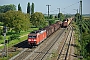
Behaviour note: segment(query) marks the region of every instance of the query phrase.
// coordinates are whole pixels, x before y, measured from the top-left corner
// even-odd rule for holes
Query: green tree
[[[48,19],[48,16],[44,16],[45,19]]]
[[[76,14],[75,15],[75,22],[79,22],[80,18],[80,14],[78,13]]]
[[[58,13],[58,19],[59,17],[62,22],[65,18],[65,17],[62,13]]]
[[[31,14],[35,13],[34,12],[34,3],[32,3],[31,8]]]
[[[30,25],[30,16],[21,12],[22,11],[9,11],[5,13],[4,18],[4,25],[8,27],[12,28],[18,33],[20,33],[21,30],[24,30],[25,31],[29,29]]]
[[[4,39],[3,38],[2,34],[4,34],[2,32],[2,30],[3,32],[2,27],[0,27],[0,40]]]
[[[4,14],[6,13],[0,13],[0,22],[3,22]]]
[[[49,25],[56,23],[55,22],[55,20],[49,20]]]
[[[46,23],[44,16],[41,12],[35,12],[35,13],[31,15],[31,21],[33,25],[39,28],[42,28],[46,26],[46,25],[45,21]]]
[[[65,14],[65,19],[68,18],[72,17],[71,16],[67,14],[66,16]]]
[[[0,6],[0,13],[4,13],[8,11],[13,10],[13,11],[16,10],[16,6],[13,4],[9,4],[11,5],[6,5]]]
[[[58,16],[55,16],[55,20],[57,17]]]
[[[58,13],[58,18],[60,18],[60,13]]]
[[[30,14],[30,3],[28,1],[27,9],[27,13]]]
[[[22,11],[20,4],[19,2],[18,7],[18,11]]]
[[[2,33],[2,27],[0,27],[0,36]]]
[[[53,19],[53,15],[50,15],[50,19]]]

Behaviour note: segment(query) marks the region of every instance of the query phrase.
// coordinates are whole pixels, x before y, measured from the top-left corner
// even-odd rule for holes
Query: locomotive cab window
[[[30,36],[27,38],[36,38],[36,36]]]

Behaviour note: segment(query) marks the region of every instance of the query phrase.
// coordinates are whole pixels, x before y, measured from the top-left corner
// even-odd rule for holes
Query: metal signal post
[[[60,12],[60,8],[56,8],[59,9],[59,14]],[[60,16],[59,19],[60,21]]]
[[[3,27],[3,31],[4,41],[4,50],[3,54],[2,52],[3,56],[8,56],[8,49],[6,45],[7,42],[8,44],[8,40],[6,40],[6,36],[7,28],[6,26]],[[7,49],[6,50],[6,48],[7,48]]]
[[[52,6],[50,5],[45,5],[48,6],[48,22],[49,20],[49,6]],[[50,26],[50,23],[49,24]]]
[[[78,14],[78,9],[72,9],[75,10],[77,11]]]

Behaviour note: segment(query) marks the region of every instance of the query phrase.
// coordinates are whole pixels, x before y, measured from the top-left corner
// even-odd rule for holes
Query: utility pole
[[[59,9],[59,14],[60,12],[60,8],[56,8]],[[60,16],[59,19],[60,21]]]
[[[79,21],[78,16],[78,15],[77,16],[75,19],[76,19],[75,22],[78,23],[78,19]],[[76,14],[78,14],[78,13],[78,9],[72,9],[75,10],[77,13]]]
[[[80,12],[81,16],[81,21],[82,19],[82,0],[80,0],[80,8],[81,14]]]
[[[77,12],[78,14],[78,10],[77,8]]]
[[[45,5],[48,6],[48,22],[49,20],[49,6],[52,6],[50,5]],[[50,23],[49,24],[50,26]]]
[[[81,26],[82,22],[82,0],[80,0],[80,38],[81,48],[81,52],[80,57],[81,55],[81,60],[83,59],[83,46],[82,43],[83,45],[82,36],[82,24]]]

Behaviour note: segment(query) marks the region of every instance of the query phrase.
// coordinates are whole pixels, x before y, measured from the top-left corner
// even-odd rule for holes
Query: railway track
[[[67,57],[70,57],[68,56],[69,52],[69,49],[72,37],[73,30],[71,26],[70,34],[69,32],[68,35],[65,40],[64,43],[61,48],[59,52],[59,54],[57,58],[57,59],[54,60],[71,60]]]
[[[8,57],[12,57],[14,55],[20,52],[20,54],[27,49],[29,47],[26,40],[19,43],[11,47],[8,47],[7,50],[8,51]],[[0,53],[1,58],[3,55],[2,55],[3,53],[2,52],[4,51],[4,49]],[[16,56],[14,58],[11,58],[10,60],[13,60]],[[10,59],[8,58],[8,60]],[[19,54],[17,55],[18,56]],[[23,51],[22,50],[23,50]],[[22,52],[21,51],[22,51]]]
[[[54,37],[54,34],[56,35],[58,35],[57,33],[60,32],[60,31],[55,32],[54,34],[51,35],[50,37],[47,38],[45,41],[37,47],[33,49],[29,49],[29,48],[24,48],[24,50],[20,53],[19,54],[11,58],[10,60],[25,60],[26,59],[27,60],[28,54],[30,57],[33,53],[35,53],[35,51],[37,51],[40,48],[40,45],[43,47],[42,45],[48,44],[47,41],[49,41],[49,39],[51,39],[52,37]],[[60,29],[61,31],[62,29]],[[51,44],[49,43],[49,44]]]
[[[22,60],[30,54],[34,49],[25,48],[24,50],[13,58],[9,59],[12,60]]]
[[[20,53],[8,60],[23,60],[24,58],[28,56],[28,54],[30,54],[35,48],[32,49],[28,48],[24,48]]]
[[[64,31],[66,29],[62,29],[61,33],[60,30],[58,31],[56,37],[54,33],[54,37],[53,35],[54,38],[50,38],[52,39],[51,42],[48,42],[50,43],[45,46],[44,44],[43,48],[39,49],[39,50],[34,52],[33,55],[29,56],[25,59],[23,60],[43,60],[46,55],[50,53],[49,52],[50,50],[60,37]]]
[[[53,34],[48,38],[41,44],[39,46],[33,49],[29,49],[29,48],[27,48],[22,52],[19,54],[16,57],[9,60],[45,60],[44,58],[45,58],[46,55],[48,55],[48,54],[53,54],[49,52],[57,41],[58,39],[60,39],[61,34],[62,35],[63,32],[65,31],[65,29],[62,29],[61,33],[59,30]],[[63,52],[63,49],[66,49],[66,48],[62,48],[62,50],[59,51],[61,51],[58,57],[57,60],[61,60],[65,58],[61,58],[62,57],[62,53],[61,52]],[[70,41],[67,41],[67,38],[66,38],[66,41],[64,42],[64,46],[63,47],[66,45],[68,45],[66,43],[70,42]],[[68,50],[66,50],[67,51],[67,54],[66,55],[68,55]],[[66,57],[65,59],[67,59],[67,56]],[[69,33],[67,35],[69,35],[70,36]],[[49,41],[51,39],[51,41]],[[51,44],[50,42],[52,42]],[[72,33],[70,32],[70,33]],[[52,38],[52,37],[54,37]],[[68,48],[69,49],[69,47]],[[61,29],[60,29],[61,30]],[[65,33],[66,33],[66,32]],[[56,36],[55,35],[56,35]],[[68,37],[68,36],[67,36]],[[68,39],[69,40],[69,39]],[[48,42],[47,42],[48,41]],[[56,59],[55,60],[56,60]]]

